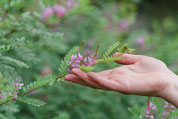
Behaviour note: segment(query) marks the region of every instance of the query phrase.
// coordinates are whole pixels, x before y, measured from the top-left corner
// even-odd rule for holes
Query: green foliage
[[[43,100],[48,103],[45,107],[40,108],[22,103],[13,103],[11,100],[8,104],[0,105],[0,117],[4,119],[7,117],[9,119],[50,119],[56,115],[59,115],[55,118],[70,119],[68,118],[77,119],[134,119],[133,115],[126,109],[135,105],[139,105],[140,106],[133,109],[137,116],[140,111],[142,116],[146,108],[146,100],[144,97],[126,96],[116,93],[110,92],[102,92],[70,83],[59,82],[58,85],[53,83],[55,83],[55,77],[43,78],[36,77],[39,75],[51,73],[60,75],[63,72],[62,77],[67,74],[66,65],[67,61],[70,61],[71,55],[76,54],[76,50],[74,50],[62,61],[69,48],[77,46],[84,40],[88,43],[84,49],[87,51],[95,48],[97,44],[102,44],[98,56],[108,55],[96,61],[102,63],[121,59],[123,57],[111,57],[108,54],[112,55],[115,50],[111,46],[106,53],[106,49],[108,46],[117,45],[113,43],[119,41],[122,43],[128,43],[117,51],[123,53],[132,53],[136,52],[128,48],[128,46],[137,49],[137,53],[152,56],[162,60],[176,73],[178,73],[177,66],[177,50],[178,44],[177,27],[177,16],[174,7],[169,8],[166,6],[174,6],[176,2],[171,5],[171,1],[169,2],[161,1],[161,6],[159,1],[148,2],[140,0],[119,1],[115,0],[110,1],[104,0],[75,0],[79,2],[74,4],[72,8],[67,9],[67,13],[63,18],[58,18],[54,15],[50,16],[49,20],[43,21],[41,17],[43,10],[47,7],[51,7],[56,4],[66,5],[66,0],[23,0],[0,0],[0,86],[0,94],[3,98],[0,101],[1,102],[11,98],[8,94],[9,92],[13,93],[13,83],[17,82],[17,80],[21,80],[25,84],[24,89],[26,90],[19,90],[18,96],[25,93],[25,91],[31,91],[44,85],[53,85],[48,87],[38,89],[28,95],[29,99],[33,98]],[[116,67],[118,67],[118,64],[112,63],[106,63],[94,68],[96,72]],[[165,111],[162,108],[163,103],[157,97],[157,101],[152,100],[157,106],[158,113]],[[144,37],[145,44],[138,44],[137,41],[138,37]],[[93,70],[93,66],[83,67],[83,70],[89,71]],[[176,118],[177,114],[177,109],[172,115],[170,119]],[[160,14],[162,9],[158,8],[164,8],[168,14]],[[153,16],[147,12],[152,13],[154,10],[154,16]],[[119,26],[126,26],[125,29]],[[147,17],[147,20],[141,19]],[[156,118],[160,119],[161,117],[157,116]],[[63,78],[59,78],[60,82]],[[31,100],[26,101],[30,102]]]
[[[71,117],[68,115],[69,114],[64,112],[55,117],[52,119],[69,119]]]
[[[9,119],[14,119],[15,118],[14,114],[20,111],[19,108],[19,106],[11,102],[7,103],[6,105],[2,105],[0,109],[0,113],[7,117]]]
[[[0,48],[0,52],[8,51],[9,50],[13,48],[13,46],[11,45],[1,45]]]
[[[20,101],[31,105],[39,107],[45,105],[46,103],[45,102],[40,100],[27,97],[21,97],[17,99],[19,100],[17,101]]]
[[[114,61],[121,60],[123,58],[120,56],[113,57],[111,56],[109,57],[107,57],[102,59],[98,59],[97,62],[100,63],[105,63]]]
[[[103,56],[103,58],[105,58],[109,56],[120,44],[120,42],[118,41],[116,42],[107,49]]]
[[[128,108],[128,109],[137,119],[142,118],[140,110],[140,107],[136,107],[136,106],[132,108]]]
[[[15,86],[14,88],[13,84],[10,84],[8,85],[4,88],[3,89],[1,92],[0,96],[4,97],[0,100],[0,102],[1,102],[5,101],[11,98],[12,98],[13,94],[11,97],[9,94],[9,93],[12,94],[15,90]]]
[[[67,67],[67,62],[71,60],[71,56],[75,54],[76,54],[76,52],[79,47],[77,46],[75,47],[73,47],[67,54],[64,58],[63,62],[62,60],[61,62],[59,70],[62,78],[63,77],[67,74],[68,65]]]
[[[26,92],[38,89],[40,87],[45,86],[51,83],[55,80],[55,76],[53,75],[48,75],[44,77],[38,77],[36,81],[32,82],[25,87],[23,87],[24,92]]]
[[[116,49],[118,50],[118,52],[122,53],[135,54],[135,51],[137,50],[129,48],[126,43],[125,45],[124,45],[120,48]]]
[[[85,72],[89,72],[95,69],[94,68],[93,66],[87,66],[81,65],[80,68],[82,70]]]
[[[2,63],[13,65],[16,65],[21,68],[28,68],[29,66],[25,63],[16,59],[14,59],[10,57],[5,56],[1,56],[0,58],[2,61]]]
[[[2,114],[0,114],[0,119],[9,119],[7,117]]]

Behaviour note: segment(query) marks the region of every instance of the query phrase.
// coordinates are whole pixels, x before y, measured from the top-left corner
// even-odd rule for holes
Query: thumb
[[[115,61],[116,63],[128,65],[134,64],[139,61],[142,57],[141,55],[137,55],[127,54],[122,54],[122,56],[121,53],[116,52],[116,54],[115,52],[113,56],[115,57],[119,55],[120,55],[121,55],[121,57],[123,58],[121,60]]]

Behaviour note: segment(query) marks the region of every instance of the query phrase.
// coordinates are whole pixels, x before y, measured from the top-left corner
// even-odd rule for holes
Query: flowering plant
[[[93,70],[98,71],[119,66],[113,63],[107,63],[97,66],[97,64],[113,61],[111,56],[104,57],[106,47],[117,40],[128,43],[130,47],[136,48],[138,53],[155,57],[162,60],[168,65],[171,70],[178,73],[177,66],[177,60],[178,52],[175,52],[178,46],[176,21],[176,17],[171,14],[166,17],[156,18],[156,11],[160,17],[158,10],[161,6],[154,5],[156,9],[148,9],[154,12],[154,20],[148,19],[149,20],[141,19],[147,17],[151,18],[150,14],[145,13],[144,9],[147,9],[147,5],[149,6],[159,2],[155,1],[150,2],[139,0],[134,0],[124,1],[112,0],[110,1],[102,0],[30,0],[26,1],[22,0],[0,0],[0,95],[0,103],[10,101],[0,106],[0,118],[7,119],[13,119],[17,118],[24,119],[48,119],[55,115],[58,117],[53,119],[69,119],[70,115],[74,119],[94,119],[103,118],[110,119],[119,118],[124,119],[129,118],[134,119],[143,118],[154,118],[158,119],[163,118],[176,119],[177,115],[177,111],[172,105],[157,98],[151,98],[146,102],[145,97],[127,96],[111,92],[107,93],[78,86],[69,82],[65,83],[61,76],[56,79],[58,74],[68,74],[74,68],[79,68],[87,72]],[[82,41],[84,39],[88,42],[84,52],[82,49],[79,53],[79,47],[74,50],[65,60],[61,61],[69,49]],[[90,50],[96,46],[93,44],[100,44],[99,53],[94,57],[96,50],[94,53]],[[125,52],[127,52],[127,46],[124,46]],[[49,103],[41,108],[37,107]],[[88,106],[93,103],[96,106]],[[162,8],[166,9],[167,4]],[[129,110],[125,107],[131,107]],[[152,108],[156,105],[156,109]],[[60,71],[57,70],[58,66]],[[166,1],[160,1],[163,3]],[[48,84],[53,86],[47,86]]]
[[[45,104],[45,102],[35,99],[34,100],[30,98],[24,97],[24,95],[28,94],[40,88],[49,84],[50,85],[54,84],[53,83],[58,81],[58,82],[62,81],[64,76],[69,73],[70,73],[73,68],[79,68],[84,71],[87,72],[93,70],[94,68],[93,66],[98,64],[119,60],[122,58],[120,55],[116,57],[108,56],[116,49],[123,53],[134,53],[134,50],[127,47],[127,45],[122,46],[124,47],[118,48],[117,48],[120,44],[121,43],[117,42],[112,45],[107,49],[105,53],[101,59],[97,59],[97,55],[99,47],[100,46],[97,47],[95,52],[93,55],[87,56],[84,53],[83,57],[80,53],[81,49],[84,44],[84,42],[82,42],[80,46],[81,47],[75,47],[70,50],[64,59],[61,63],[59,70],[60,71],[60,75],[55,78],[54,79],[54,75],[48,75],[45,77],[39,77],[36,81],[31,83],[25,87],[23,87],[23,91],[20,92],[24,92],[19,95],[19,90],[22,89],[23,83],[16,83],[12,85],[7,85],[1,92],[0,97],[1,97],[0,101],[0,105],[7,103],[11,101],[15,102],[16,100],[19,101],[25,102],[29,104],[31,104],[35,106],[41,106]],[[5,49],[0,49],[3,50]]]

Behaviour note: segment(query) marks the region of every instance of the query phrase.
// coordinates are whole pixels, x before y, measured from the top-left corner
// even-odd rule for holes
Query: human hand
[[[178,105],[178,100],[176,101],[175,96],[178,99],[178,79],[176,75],[169,70],[165,64],[161,61],[151,57],[144,56],[138,55],[124,54],[122,55],[123,59],[115,62],[126,65],[120,67],[108,70],[97,73],[92,72],[86,73],[82,71],[79,69],[73,69],[72,72],[74,74],[68,74],[65,78],[66,80],[74,82],[83,85],[99,89],[117,91],[126,94],[131,94],[147,96],[154,96],[161,97],[165,99],[170,102],[175,103],[173,104]],[[114,56],[120,55],[119,54],[119,53],[115,53]]]

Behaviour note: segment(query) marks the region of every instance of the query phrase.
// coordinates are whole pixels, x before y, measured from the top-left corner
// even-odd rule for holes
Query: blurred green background
[[[90,55],[99,43],[101,47],[99,51],[101,55],[106,49],[110,45],[116,41],[120,41],[123,44],[127,43],[131,48],[135,48],[138,54],[152,56],[165,62],[172,71],[178,73],[178,17],[178,1],[174,0],[90,0],[0,0],[0,44],[12,44],[16,47],[9,51],[1,53],[4,55],[18,59],[27,63],[30,67],[25,69],[14,66],[14,69],[6,67],[1,64],[0,68],[1,76],[0,90],[3,89],[4,82],[7,83],[15,82],[16,79],[22,79],[25,84],[35,80],[37,75],[46,75],[52,73],[59,74],[58,69],[61,61],[72,46],[79,45],[84,39],[86,42],[84,53],[89,54]],[[146,97],[135,96],[131,95],[125,95],[114,92],[105,92],[66,82],[49,87],[45,87],[33,92],[28,96],[36,97],[48,103],[46,105],[40,108],[18,102],[16,103],[11,103],[5,106],[0,107],[0,112],[6,115],[8,115],[9,119],[134,119],[134,116],[129,112],[128,107],[139,105],[146,108]],[[96,71],[104,70],[118,66],[117,64],[113,63],[104,64],[97,67]]]

